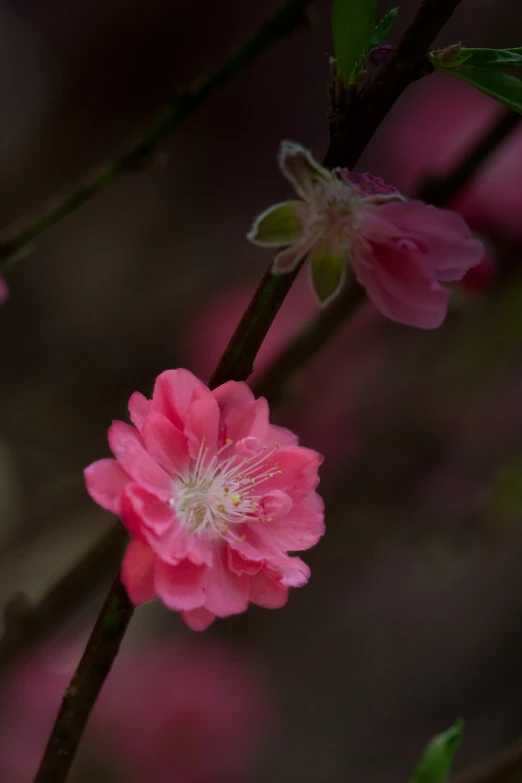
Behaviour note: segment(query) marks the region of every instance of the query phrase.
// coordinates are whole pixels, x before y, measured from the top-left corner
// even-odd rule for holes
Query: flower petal
[[[204,387],[204,391],[198,389],[195,393],[196,398],[191,404],[185,419],[185,433],[188,439],[188,447],[190,455],[193,459],[197,458],[203,440],[211,458],[217,449],[220,418],[220,413],[218,403],[208,388]]]
[[[139,392],[134,392],[129,399],[128,407],[130,419],[139,432],[143,425],[144,420],[151,410],[151,401],[145,398],[144,395]]]
[[[187,439],[183,433],[171,423],[171,421],[161,414],[153,412],[144,421],[141,434],[146,448],[151,457],[172,476],[183,475],[187,470],[189,463],[189,459]]]
[[[226,417],[225,426],[225,437],[235,442],[248,438],[256,438],[261,444],[265,443],[268,433],[268,417],[269,415],[268,404],[265,398],[261,397],[256,400],[241,407],[231,409]]]
[[[250,599],[254,604],[267,609],[277,609],[282,607],[287,603],[288,597],[288,588],[277,581],[269,577],[266,573],[260,572],[251,578],[250,587]]]
[[[300,145],[290,141],[284,141],[281,145],[279,159],[279,164],[284,175],[291,183],[299,195],[305,200],[311,198],[314,193],[314,187],[318,182],[329,183],[333,178],[330,172],[321,166],[313,157],[311,153]]]
[[[181,617],[190,629],[194,631],[204,631],[212,624],[215,619],[215,615],[207,610],[204,606],[199,608],[181,612]]]
[[[178,429],[183,430],[185,416],[192,401],[194,390],[206,389],[205,385],[189,371],[184,369],[167,370],[160,374],[156,380],[153,392],[152,405],[153,409],[169,418]]]
[[[177,611],[194,609],[202,606],[205,601],[205,587],[208,575],[208,568],[203,565],[196,565],[186,558],[177,565],[169,565],[158,559],[155,566],[154,575],[154,586],[158,596],[168,608]]]
[[[249,596],[249,577],[245,575],[236,575],[228,569],[228,555],[226,546],[221,545],[215,554],[212,568],[209,572],[209,578],[206,591],[205,607],[219,617],[225,617],[229,615],[241,613],[247,609]]]
[[[312,289],[321,307],[327,306],[337,295],[345,283],[347,261],[345,252],[336,248],[324,240],[316,243],[310,255],[310,280]]]
[[[428,329],[440,327],[445,318],[450,294],[436,282],[434,275],[425,269],[411,252],[392,244],[373,244],[371,250],[373,254],[365,259],[354,257],[354,268],[358,279],[365,287],[369,297],[378,310],[392,320],[408,325]]]
[[[304,216],[308,207],[301,201],[289,201],[277,204],[269,208],[256,219],[247,237],[253,243],[265,246],[278,246],[294,244],[303,234]]]
[[[171,497],[173,485],[172,480],[164,470],[155,462],[142,445],[138,435],[131,426],[119,421],[114,421],[109,430],[109,444],[117,460],[128,474],[145,489],[163,499],[167,500]]]
[[[401,203],[391,203],[381,208],[378,215],[383,219],[389,221],[406,235],[414,237],[426,246],[425,262],[439,280],[447,281],[460,280],[468,270],[482,261],[485,254],[485,249],[482,243],[473,237],[470,229],[462,216],[451,210],[441,209],[420,201],[413,201]]]
[[[152,600],[156,597],[153,582],[154,565],[156,558],[151,548],[137,540],[131,540],[122,561],[121,580],[132,603],[137,606]]]
[[[120,515],[121,505],[121,495],[126,485],[130,482],[130,477],[114,459],[108,458],[93,463],[85,469],[84,474],[87,490],[92,498],[97,503],[103,508],[110,511],[116,515]]]
[[[149,529],[155,537],[159,537],[176,526],[176,516],[175,509],[166,502],[158,499],[156,495],[149,493],[137,484],[133,483],[127,486],[122,497],[122,522],[133,537],[146,537]],[[153,537],[150,542],[152,545]]]

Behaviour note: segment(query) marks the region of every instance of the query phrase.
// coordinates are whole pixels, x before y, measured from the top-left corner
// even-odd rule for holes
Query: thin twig
[[[511,745],[492,755],[483,762],[460,774],[451,778],[450,783],[520,783],[522,780],[522,738]]]
[[[462,189],[474,176],[477,171],[488,158],[513,131],[519,126],[522,119],[521,115],[509,110],[501,110],[499,114],[471,148],[467,152],[456,167],[445,177],[434,177],[428,178],[420,193],[419,197],[423,200],[438,206],[450,204]]]
[[[116,656],[122,639],[133,613],[133,609],[118,577],[112,587],[102,609],[86,650],[69,689],[67,690],[48,745],[34,783],[64,783],[75,755],[92,707]],[[245,380],[249,374],[258,350],[293,282],[294,275],[274,277],[267,270],[245,314],[211,380],[211,387],[230,379]],[[428,37],[422,28],[426,20],[420,11],[416,18],[418,28],[416,32],[422,40],[425,52],[446,19],[441,16],[440,27],[432,23]],[[394,87],[381,78],[381,88],[390,108],[395,99],[390,102],[390,93],[399,98],[403,88],[398,84]],[[343,160],[332,157],[329,166],[344,165]],[[377,129],[383,114],[370,130],[370,136]],[[433,6],[433,0],[425,0],[423,6]],[[389,79],[395,80],[395,72],[392,68]],[[439,5],[448,5],[447,0],[439,0]],[[357,118],[364,124],[364,112]],[[374,98],[379,101],[380,95],[378,90]],[[408,54],[408,46],[403,46],[404,53]],[[416,35],[410,28],[410,35]]]
[[[370,83],[359,92],[355,89],[351,90],[346,100],[340,102],[339,111],[333,113],[330,130],[330,142],[324,163],[331,168],[335,166],[352,168],[356,163],[382,121],[397,100],[410,83],[433,70],[426,56],[430,46],[462,0],[424,0],[415,17],[387,63]]]
[[[0,242],[0,272],[4,271],[27,254],[35,240],[48,231],[127,172],[140,169],[150,160],[159,143],[180,125],[230,80],[277,41],[309,21],[306,8],[313,0],[290,0],[275,14],[261,25],[253,37],[244,45],[233,50],[225,61],[205,76],[198,79],[187,91],[175,96],[165,108],[153,126],[139,139],[130,143],[120,156],[90,175],[67,192],[47,203],[25,222],[25,226],[20,230],[11,230],[4,241]]]

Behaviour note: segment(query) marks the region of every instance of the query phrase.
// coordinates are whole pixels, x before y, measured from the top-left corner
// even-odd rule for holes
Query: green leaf
[[[390,10],[380,21],[374,28],[373,34],[370,40],[367,52],[374,48],[382,45],[389,34],[393,25],[395,22],[399,12],[399,7],[395,7]]]
[[[345,253],[332,248],[324,241],[320,241],[316,243],[310,257],[310,271],[312,288],[321,306],[326,306],[339,292],[342,287],[345,278],[346,268],[346,258]]]
[[[426,747],[408,783],[443,783],[448,777],[450,773],[455,754],[461,744],[463,732],[463,721],[459,720],[448,730],[435,736]]]
[[[472,48],[460,48],[459,57],[466,66],[472,66],[491,69],[500,69],[522,67],[522,48],[504,49]]]
[[[247,238],[254,243],[267,246],[277,246],[294,244],[302,235],[303,230],[299,215],[304,203],[300,201],[288,201],[270,207],[257,218]]]
[[[339,75],[343,83],[347,86],[352,83],[357,64],[368,48],[374,28],[378,0],[333,0],[332,15],[332,29],[334,45],[334,50]]]
[[[482,92],[492,97],[505,106],[519,113],[522,113],[522,81],[511,75],[500,71],[490,70],[485,68],[469,67],[467,65],[457,70],[449,69],[443,69],[443,71],[473,86]]]

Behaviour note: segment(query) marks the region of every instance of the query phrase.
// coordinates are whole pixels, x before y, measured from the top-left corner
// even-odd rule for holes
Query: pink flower
[[[9,295],[9,289],[7,284],[4,278],[0,276],[0,305],[4,304],[7,299],[8,299]]]
[[[395,321],[423,328],[436,328],[444,321],[450,293],[438,283],[458,280],[484,257],[483,245],[474,238],[464,220],[458,214],[416,201],[408,202],[397,190],[373,175],[351,173],[346,169],[329,172],[318,164],[307,151],[298,145],[287,142],[282,145],[280,160],[282,170],[303,200],[285,202],[270,208],[257,219],[249,235],[250,240],[264,246],[290,246],[276,255],[273,270],[275,274],[290,272],[304,256],[309,256],[312,286],[322,306],[337,295],[344,282],[347,262],[351,263],[357,278],[376,307],[385,315]]]
[[[93,762],[100,778],[129,783],[219,783],[224,780],[243,780],[252,770],[277,718],[272,700],[261,675],[243,656],[215,643],[203,646],[164,640],[124,649],[119,664],[112,672],[95,707],[71,780],[92,779],[88,773]],[[10,672],[0,689],[0,780],[11,783],[29,783],[34,777],[64,690],[68,684],[80,653],[76,644],[57,650],[55,645],[32,655]]]
[[[186,623],[196,631],[207,628],[216,616],[222,617],[246,611],[249,601],[266,608],[280,608],[287,602],[288,587],[299,587],[307,583],[310,571],[303,561],[286,553],[311,548],[324,532],[322,501],[315,491],[319,482],[318,469],[322,459],[317,452],[298,446],[297,437],[289,431],[269,424],[267,403],[264,398],[256,399],[246,383],[229,382],[212,391],[185,369],[164,372],[157,378],[151,401],[136,392],[129,400],[130,417],[136,428],[116,420],[109,430],[109,444],[116,459],[103,459],[85,469],[87,489],[96,502],[119,516],[132,537],[122,564],[122,580],[135,606],[158,597],[170,608],[181,613]]]
[[[377,161],[383,149],[382,165],[404,193],[414,193],[428,175],[443,176],[450,172],[494,122],[502,110],[496,101],[468,85],[447,76],[436,74],[407,94],[401,103],[401,110],[393,113],[380,131],[379,146],[374,152]],[[451,204],[477,231],[510,239],[520,239],[522,235],[522,222],[520,218],[520,183],[522,179],[522,124],[490,155]]]

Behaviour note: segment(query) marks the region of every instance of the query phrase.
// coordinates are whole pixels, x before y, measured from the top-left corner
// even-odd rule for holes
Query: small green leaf
[[[336,61],[339,75],[343,83],[347,86],[352,82],[357,63],[366,52],[373,33],[377,8],[379,0],[333,0],[332,15],[332,29]]]
[[[367,51],[382,45],[389,34],[393,25],[395,22],[399,12],[399,7],[395,7],[390,10],[380,21],[374,28],[373,36],[371,37]]]
[[[277,246],[294,244],[302,235],[303,230],[299,215],[304,203],[300,201],[289,201],[272,206],[258,217],[248,235],[248,239],[254,243],[267,246]]]
[[[461,48],[459,55],[463,60],[467,66],[472,66],[491,69],[501,69],[522,67],[522,48],[504,49],[472,48]]]
[[[522,113],[522,81],[511,75],[500,71],[490,70],[485,68],[469,67],[467,65],[457,70],[449,69],[442,69],[447,73],[463,81],[468,83],[487,95],[492,97],[505,106],[519,113]]]
[[[339,292],[344,282],[346,269],[346,257],[344,253],[332,248],[325,241],[320,241],[316,243],[310,257],[310,272],[312,288],[321,306],[326,306]]]
[[[461,744],[463,732],[463,721],[459,720],[448,730],[435,736],[426,747],[408,783],[442,783],[448,778],[456,752]]]

